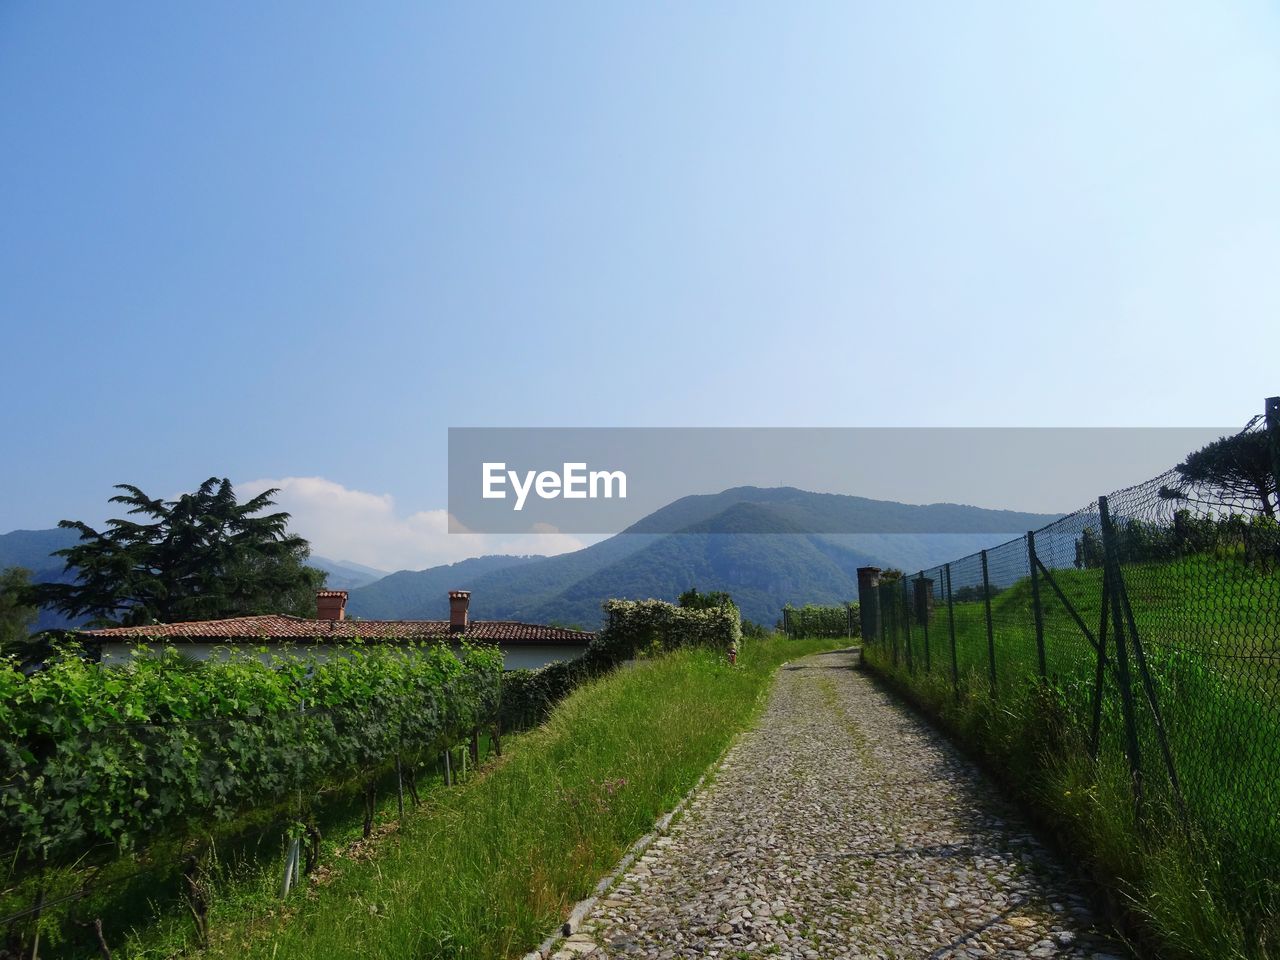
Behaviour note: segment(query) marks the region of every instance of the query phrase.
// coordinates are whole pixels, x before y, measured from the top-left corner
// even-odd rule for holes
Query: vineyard
[[[860,605],[855,602],[839,606],[826,606],[807,604],[797,608],[789,604],[783,608],[782,625],[785,635],[794,638],[827,638],[858,637],[861,631]]]
[[[275,823],[286,836],[281,896],[319,865],[323,822],[354,802],[362,807],[364,837],[374,830],[379,789],[395,791],[398,815],[419,799],[419,778],[456,779],[457,766],[480,761],[483,745],[501,751],[501,731],[534,727],[574,688],[632,658],[693,646],[733,653],[742,635],[734,607],[687,610],[656,601],[606,603],[608,624],[579,660],[503,674],[500,650],[482,646],[353,644],[327,656],[304,654],[259,658],[260,651],[226,650],[226,657],[196,663],[173,650],[137,655],[125,666],[106,667],[67,653],[27,676],[11,661],[0,660],[0,846],[6,853],[0,880],[0,927],[23,956],[39,955],[41,940],[51,949],[89,922],[105,951],[102,915],[157,898],[183,902],[193,917],[197,943],[208,941],[211,869],[220,854]]]
[[[8,880],[0,908],[11,921],[26,918],[30,928],[55,927],[60,914],[50,906],[94,896],[100,883],[121,881],[147,866],[157,849],[180,849],[190,860],[185,879],[197,891],[207,839],[216,827],[271,810],[296,823],[296,834],[310,838],[308,866],[313,866],[318,840],[316,811],[329,793],[355,788],[371,804],[374,785],[391,768],[413,792],[417,771],[494,718],[499,700],[502,657],[496,650],[464,647],[459,657],[442,647],[399,648],[355,646],[332,658],[286,657],[264,663],[251,654],[230,652],[226,660],[195,664],[171,650],[160,656],[139,656],[128,666],[107,669],[66,654],[28,678],[9,664],[0,665],[0,838],[6,852]],[[123,856],[137,869],[120,869]],[[296,851],[291,873],[301,870]],[[203,910],[196,897],[197,926]]]

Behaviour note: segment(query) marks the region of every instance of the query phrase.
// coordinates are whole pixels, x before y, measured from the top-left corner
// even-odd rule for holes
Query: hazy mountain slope
[[[366,619],[443,619],[448,617],[447,591],[456,589],[474,590],[487,574],[500,571],[512,576],[524,566],[545,562],[546,558],[490,555],[417,571],[398,571],[372,583],[349,590],[348,614]]]
[[[531,619],[564,621],[590,627],[599,625],[601,600],[611,597],[675,599],[693,584],[701,590],[726,590],[732,594],[747,619],[773,624],[785,603],[840,603],[856,598],[856,568],[871,559],[809,535],[796,533],[790,522],[772,515],[768,507],[738,503],[716,516],[693,525],[689,531],[660,538],[642,550],[588,576],[557,596],[531,611]],[[770,529],[769,533],[739,533],[743,529]]]
[[[717,494],[684,497],[636,523],[629,531],[578,552],[508,564],[514,558],[484,558],[491,566],[471,568],[461,565],[400,573],[352,592],[349,609],[363,617],[446,617],[448,589],[471,589],[473,616],[599,625],[601,600],[611,597],[658,597],[672,600],[692,584],[701,589],[727,589],[739,600],[747,617],[773,623],[783,602],[838,602],[856,597],[856,566],[875,565],[913,570],[962,556],[1048,522],[1053,517],[948,504],[919,506],[784,488],[740,487]],[[847,528],[877,531],[855,534],[828,532]]]
[[[520,619],[537,622],[533,612],[592,572],[622,560],[644,548],[656,538],[643,535],[631,536],[616,536],[578,551],[547,558],[538,563],[512,571],[499,571],[488,575],[476,584],[472,598],[472,607],[478,617]]]
[[[643,518],[630,528],[631,532],[668,533],[684,529],[718,515],[735,504],[746,503],[767,506],[773,516],[789,521],[801,532],[824,534],[866,534],[1005,533],[1016,534],[1041,526],[1058,516],[1054,515],[990,509],[950,503],[916,505],[838,494],[814,493],[791,487],[770,488],[736,487],[714,494],[683,497]]]
[[[0,569],[12,566],[22,567],[30,571],[32,582],[71,582],[73,575],[65,573],[63,559],[52,555],[54,551],[74,545],[80,539],[77,531],[60,528],[42,530],[18,530],[0,535]],[[79,625],[84,618],[73,620],[53,611],[41,610],[33,630],[61,629]]]
[[[875,559],[874,565],[886,568],[895,568],[909,572],[948,562],[1006,542],[1016,536],[1016,531],[1002,533],[839,534],[823,535],[819,539],[844,550],[849,550]]]
[[[339,590],[349,590],[372,583],[387,576],[388,572],[345,561],[337,561],[312,554],[308,561],[308,565],[324,571],[327,575],[326,585],[328,589]]]
[[[610,597],[675,597],[689,587],[729,590],[751,619],[772,624],[784,602],[839,602],[856,597],[856,566],[870,564],[912,570],[954,559],[1048,522],[1053,517],[948,504],[918,506],[786,488],[739,487],[716,494],[683,497],[635,524],[630,531],[575,552],[552,557],[487,556],[419,571],[401,571],[367,582],[377,572],[356,564],[313,556],[312,562],[329,573],[329,587],[349,590],[349,614],[366,618],[441,619],[448,616],[448,590],[471,589],[473,617],[598,625],[601,601]],[[37,580],[62,579],[62,564],[49,552],[76,542],[75,532],[57,529],[0,534],[0,566],[18,564],[32,570]],[[65,620],[43,613],[40,626],[63,626]],[[876,531],[856,534],[830,532],[849,529]],[[1003,527],[1003,533],[977,532]]]
[[[73,530],[53,528],[41,530],[17,530],[0,535],[0,569],[11,566],[21,566],[33,572],[54,571],[61,573],[63,566],[62,558],[51,556],[54,551],[74,545],[79,539],[79,534]]]

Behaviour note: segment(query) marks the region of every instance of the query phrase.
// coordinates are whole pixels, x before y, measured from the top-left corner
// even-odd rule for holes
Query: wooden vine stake
[[[404,813],[404,779],[402,761],[400,753],[397,753],[396,758],[397,790],[397,805],[398,817],[403,819]]]
[[[44,858],[43,852],[41,856],[40,875],[38,886],[37,896],[32,915],[33,931],[32,947],[30,955],[31,960],[39,960],[39,952],[41,936],[41,928],[40,923],[46,899],[46,884]]]
[[[303,869],[304,874],[310,875],[318,866],[321,849],[322,836],[318,826],[315,822],[313,817],[308,823],[306,829],[306,836],[308,840],[305,863]]]
[[[409,764],[407,771],[406,786],[412,803],[417,807],[420,803],[420,799],[417,790],[417,766],[420,761],[416,759]]]
[[[188,904],[191,911],[195,927],[197,941],[201,948],[208,945],[208,901],[201,856],[197,853],[188,858],[183,873],[187,894]]]
[[[363,837],[367,839],[371,836],[375,812],[376,800],[376,787],[374,781],[370,780],[365,789],[364,802],[365,813],[363,827]]]
[[[105,960],[112,960],[112,955],[105,939],[102,921],[100,917],[94,919],[92,925],[100,955]]]

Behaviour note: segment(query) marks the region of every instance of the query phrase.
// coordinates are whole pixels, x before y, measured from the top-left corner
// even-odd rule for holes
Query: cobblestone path
[[[857,653],[844,651],[809,657],[782,667],[760,723],[737,742],[716,774],[665,836],[658,838],[587,915],[579,931],[558,946],[554,957],[727,958],[770,956],[789,958],[1111,958],[1128,955],[1096,930],[1090,903],[969,761],[854,668]]]

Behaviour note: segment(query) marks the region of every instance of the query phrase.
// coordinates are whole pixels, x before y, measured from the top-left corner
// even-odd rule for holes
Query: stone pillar
[[[857,573],[862,635],[864,639],[873,642],[879,640],[880,624],[879,582],[881,569],[876,567],[859,567]]]
[[[927,625],[933,602],[933,590],[934,580],[921,577],[913,580],[914,600],[914,610],[916,622],[922,625]]]

